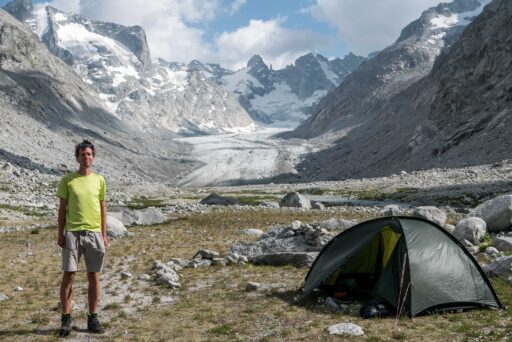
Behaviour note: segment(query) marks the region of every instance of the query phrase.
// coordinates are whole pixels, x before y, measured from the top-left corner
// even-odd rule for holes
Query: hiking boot
[[[95,313],[91,313],[93,314],[88,314],[88,324],[87,322],[88,330],[91,332],[100,334],[104,332],[104,330],[97,317],[97,314]]]
[[[58,332],[59,336],[61,337],[65,337],[69,335],[71,331],[71,320],[72,322],[71,315],[69,314],[62,314],[61,319],[61,326]]]

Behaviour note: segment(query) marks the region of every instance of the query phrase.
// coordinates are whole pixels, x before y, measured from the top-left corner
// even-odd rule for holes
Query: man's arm
[[[66,242],[64,234],[64,229],[66,221],[67,204],[67,200],[62,198],[60,198],[59,208],[58,213],[58,239],[57,244],[62,248],[64,248]]]
[[[109,244],[107,236],[107,225],[106,212],[107,214],[106,207],[106,201],[104,200],[102,201],[100,201],[101,215],[102,236],[104,241],[104,246],[107,247],[108,247]]]

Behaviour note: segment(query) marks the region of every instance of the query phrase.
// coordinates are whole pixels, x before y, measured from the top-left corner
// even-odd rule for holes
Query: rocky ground
[[[512,162],[504,161],[496,164],[456,169],[437,169],[398,174],[383,178],[307,183],[181,188],[144,182],[139,184],[108,182],[109,217],[118,218],[128,229],[125,237],[113,238],[102,280],[101,316],[107,326],[107,338],[114,340],[301,340],[320,336],[324,340],[332,340],[328,327],[341,322],[357,324],[364,332],[360,340],[420,340],[426,336],[433,340],[446,338],[445,333],[456,339],[508,339],[512,325],[509,311],[485,310],[400,321],[397,329],[394,320],[367,321],[358,316],[359,305],[342,305],[326,298],[301,299],[300,286],[315,255],[335,234],[357,222],[383,215],[385,204],[396,203],[396,209],[407,215],[417,215],[419,206],[437,206],[444,215],[442,225],[459,236],[482,264],[496,263],[489,273],[504,274],[492,280],[502,301],[508,305],[512,299],[511,287],[507,281],[509,251],[512,246],[508,230],[501,233],[482,231],[476,223],[469,234],[461,233],[458,225],[480,203],[512,191]],[[0,268],[7,270],[0,275],[0,339],[17,340],[35,339],[52,341],[54,329],[58,324],[58,293],[60,250],[55,244],[55,229],[57,202],[54,193],[59,177],[21,168],[7,163],[0,166],[0,248],[3,257]],[[70,340],[95,340],[83,329],[86,286],[85,279],[78,278],[75,289],[75,328]],[[279,207],[280,200],[291,190],[324,202],[318,209]],[[213,192],[233,200],[234,205],[223,206],[200,203]],[[430,213],[432,220],[440,217]]]

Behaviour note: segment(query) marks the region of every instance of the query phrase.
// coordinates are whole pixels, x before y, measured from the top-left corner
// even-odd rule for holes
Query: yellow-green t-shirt
[[[72,172],[63,176],[59,184],[57,191],[57,196],[67,200],[67,206],[65,230],[70,231],[78,231],[85,230],[101,232],[101,214],[100,201],[105,200],[106,188],[106,184],[103,176],[93,173],[86,176],[81,175],[77,172]]]

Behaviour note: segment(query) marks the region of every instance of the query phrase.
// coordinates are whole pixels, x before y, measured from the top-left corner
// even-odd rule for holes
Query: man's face
[[[92,150],[90,147],[87,147],[79,149],[79,154],[77,160],[80,164],[81,167],[91,167],[94,158]]]

